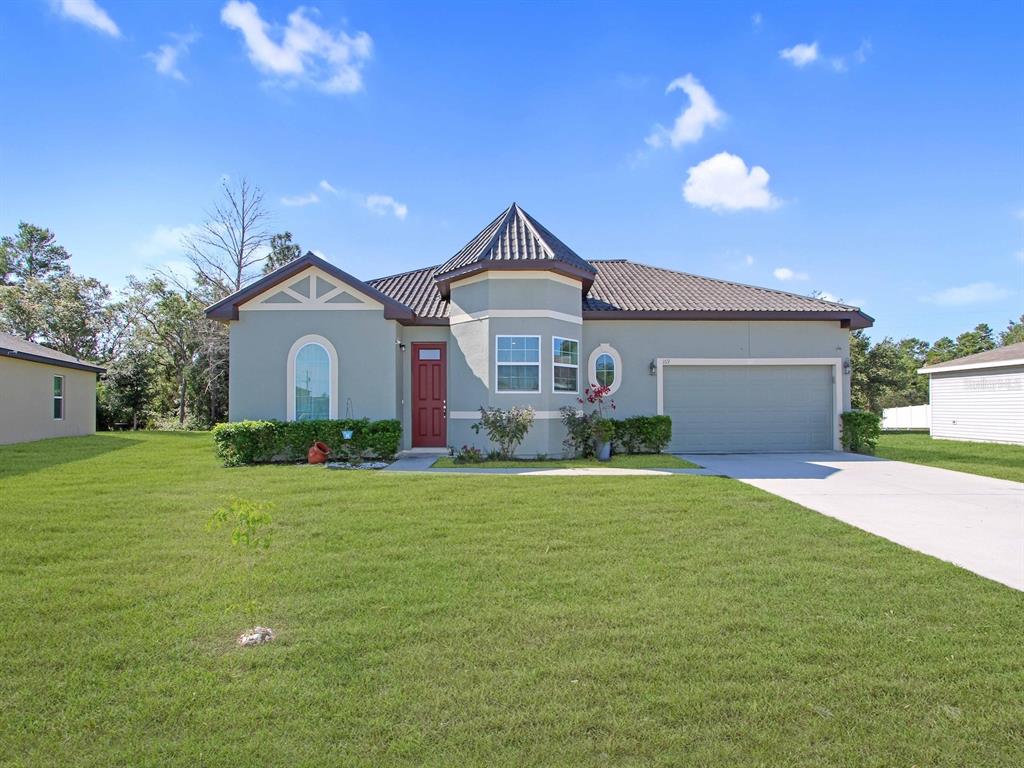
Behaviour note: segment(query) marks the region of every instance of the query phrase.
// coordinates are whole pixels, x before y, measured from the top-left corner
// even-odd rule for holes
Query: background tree
[[[961,357],[986,351],[995,348],[994,334],[992,328],[984,323],[980,323],[973,329],[960,334],[956,340],[956,357]]]
[[[1010,321],[1006,329],[1001,332],[999,341],[1001,346],[1024,342],[1024,314],[1022,314],[1018,321]]]
[[[956,343],[949,336],[944,336],[937,340],[929,350],[926,356],[926,362],[930,365],[951,360],[958,356]]]
[[[204,342],[207,322],[204,315],[204,305],[193,293],[176,291],[161,278],[154,277],[143,282],[131,276],[129,280],[130,300],[134,308],[134,314],[141,322],[140,336],[158,352],[164,375],[176,381],[176,405],[178,425],[184,427],[186,418],[189,377],[194,374]]]
[[[142,348],[135,348],[123,356],[108,370],[106,378],[108,395],[107,403],[115,422],[125,418],[130,421],[133,429],[137,429],[141,420],[149,408],[153,390],[154,364],[153,356],[150,350]]]
[[[268,274],[276,269],[297,259],[301,254],[301,247],[292,241],[292,233],[287,231],[271,236],[270,241],[270,251],[263,264],[263,274]]]
[[[65,275],[69,272],[68,262],[71,257],[65,248],[57,244],[54,233],[48,229],[21,221],[16,236],[4,236],[0,241],[0,285],[22,284],[31,279],[44,280]]]
[[[257,273],[257,265],[267,257],[265,251],[270,236],[267,228],[269,217],[263,203],[263,192],[243,178],[234,186],[227,180],[223,181],[221,198],[208,213],[199,232],[185,237],[183,241],[186,257],[192,265],[198,284],[212,287],[215,301],[238,290]]]

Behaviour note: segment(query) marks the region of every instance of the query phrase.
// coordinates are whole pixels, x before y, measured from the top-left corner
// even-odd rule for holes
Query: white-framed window
[[[496,392],[537,393],[541,392],[540,381],[540,336],[527,336],[497,335],[495,339],[496,349]]]
[[[622,360],[618,351],[606,343],[601,343],[590,354],[588,364],[589,383],[609,387],[609,394],[614,393],[621,386],[622,368]]]
[[[552,385],[554,393],[578,393],[579,341],[572,339],[555,336],[552,339]]]
[[[308,335],[297,340],[290,349],[287,364],[287,419],[301,421],[319,419],[337,419],[338,395],[338,358],[333,344],[322,336]]]
[[[52,385],[53,389],[52,394],[52,411],[54,420],[63,420],[65,417],[65,377],[61,375],[54,375]]]

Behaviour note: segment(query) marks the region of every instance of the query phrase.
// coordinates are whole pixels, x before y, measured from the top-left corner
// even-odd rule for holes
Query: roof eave
[[[66,361],[35,354],[22,352],[6,348],[0,348],[0,356],[59,367],[85,371],[99,374],[107,372],[105,368],[82,362],[76,361]]]
[[[808,310],[790,311],[766,310],[609,310],[583,310],[583,320],[590,320],[772,320],[801,321],[813,320],[836,321],[853,330],[870,327],[873,325],[873,318],[859,311]]]
[[[917,370],[917,374],[925,374],[970,371],[1009,367],[1015,367],[1024,366],[1024,358],[1013,359],[958,365],[946,365],[938,364],[931,366],[925,366]]]

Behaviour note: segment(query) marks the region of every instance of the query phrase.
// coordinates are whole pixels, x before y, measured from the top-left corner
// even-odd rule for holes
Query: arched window
[[[288,390],[288,419],[300,421],[337,418],[338,378],[336,351],[330,342],[320,336],[307,336],[296,341],[289,353],[287,382]]]
[[[601,343],[591,354],[589,360],[589,382],[609,387],[611,393],[617,391],[621,384],[622,368],[621,357],[617,351],[606,343]]]

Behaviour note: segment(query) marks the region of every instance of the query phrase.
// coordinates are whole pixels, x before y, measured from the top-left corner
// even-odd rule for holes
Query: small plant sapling
[[[265,502],[257,502],[236,498],[232,498],[212,513],[207,526],[208,530],[219,530],[230,526],[231,534],[231,545],[243,552],[244,561],[243,586],[242,590],[244,603],[242,609],[248,619],[255,620],[260,607],[257,597],[257,561],[268,552],[271,542],[272,504]],[[264,627],[257,627],[252,630],[246,630],[239,639],[240,644],[247,645],[246,638],[257,636],[264,638],[258,642],[265,642],[273,638],[273,632]]]

